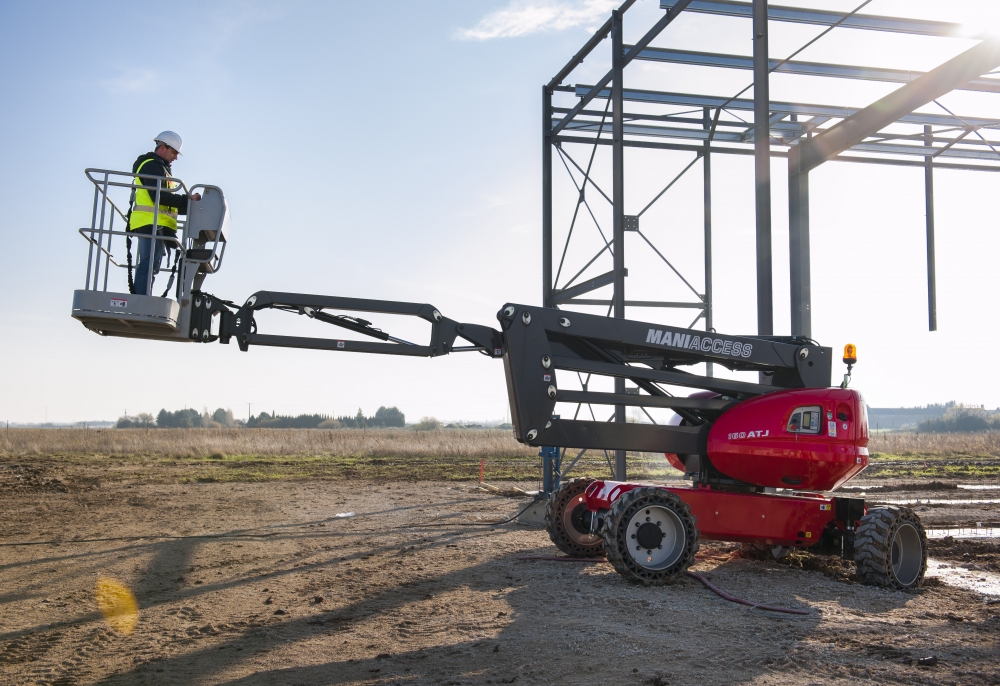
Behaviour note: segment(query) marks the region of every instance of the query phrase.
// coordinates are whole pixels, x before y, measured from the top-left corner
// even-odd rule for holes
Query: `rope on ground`
[[[540,498],[535,498],[517,513],[506,519],[499,521],[477,522],[450,522],[430,523],[419,525],[413,525],[413,528],[450,527],[451,526],[495,526],[507,524],[512,522],[534,505],[540,501]]]
[[[730,595],[713,584],[700,574],[687,571],[687,576],[697,579],[708,588],[724,599],[728,601],[749,606],[753,608],[767,611],[799,615],[807,615],[812,614],[807,610],[779,607],[755,603]],[[579,558],[556,556],[523,556],[516,558],[521,561],[548,561],[567,562],[600,563],[608,562],[603,558]]]
[[[730,595],[713,584],[701,575],[688,571],[687,576],[697,579],[707,587],[721,597],[728,601],[749,606],[753,608],[774,612],[802,615],[809,615],[810,611],[797,609],[772,606],[755,603]]]

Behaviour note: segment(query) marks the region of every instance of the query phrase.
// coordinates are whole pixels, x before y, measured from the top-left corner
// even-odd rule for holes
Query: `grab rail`
[[[185,262],[203,266],[198,270],[214,274],[221,266],[226,244],[224,227],[228,224],[228,208],[219,188],[212,186],[197,185],[189,189],[181,179],[98,168],[86,168],[85,175],[94,186],[91,226],[79,229],[79,233],[88,243],[88,260],[86,273],[85,290],[108,290],[108,276],[112,265],[119,268],[128,267],[114,258],[113,236],[151,238],[148,257],[151,265],[156,251],[156,241],[162,242],[170,248],[176,248],[180,251],[175,268],[182,274]],[[188,229],[189,221],[179,220],[176,225],[181,237],[157,235],[162,226],[160,222],[160,202],[163,192],[182,192],[189,197],[196,188],[218,190],[223,202],[221,220],[211,239],[190,235]],[[128,230],[128,210],[137,189],[146,189],[153,197],[153,218],[150,234],[137,234]],[[116,189],[126,189],[130,192],[125,202],[116,202],[112,195]],[[191,248],[210,249],[208,256],[187,256]],[[179,300],[186,295],[182,279],[178,279],[175,295]],[[145,292],[151,294],[154,272],[152,268],[148,271]],[[137,177],[140,181],[155,182],[155,190],[136,181]],[[123,230],[115,228],[116,218],[126,225]]]

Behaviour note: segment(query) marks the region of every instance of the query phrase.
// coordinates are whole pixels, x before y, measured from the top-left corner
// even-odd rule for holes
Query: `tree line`
[[[263,412],[244,421],[234,418],[231,409],[218,408],[210,414],[207,408],[201,412],[188,408],[172,412],[162,408],[155,418],[147,413],[119,417],[115,428],[321,428],[325,429],[348,428],[358,429],[400,427],[405,427],[405,415],[396,407],[381,406],[373,416],[366,416],[360,408],[356,415],[335,417],[319,414],[303,414],[295,416]]]
[[[918,432],[935,433],[983,432],[1000,430],[1000,410],[990,411],[982,407],[972,407],[959,404],[949,403],[950,407],[941,417],[929,418],[919,423]]]
[[[256,416],[251,416],[246,423],[247,428],[321,428],[325,429],[348,428],[359,429],[401,427],[405,427],[405,415],[395,406],[389,408],[382,406],[371,416],[366,416],[360,408],[355,416],[341,416],[335,417],[317,414],[304,414],[296,416],[285,416],[263,412]]]

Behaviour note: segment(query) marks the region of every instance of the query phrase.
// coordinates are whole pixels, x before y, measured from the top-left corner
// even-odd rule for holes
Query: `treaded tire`
[[[604,555],[603,542],[600,536],[590,534],[581,520],[581,515],[585,514],[586,506],[583,499],[586,488],[593,483],[593,479],[578,478],[562,483],[550,497],[546,506],[545,523],[551,540],[560,550],[572,557],[600,557]]]
[[[649,586],[660,586],[672,583],[686,572],[700,546],[696,520],[687,504],[671,492],[655,487],[643,487],[632,490],[618,498],[605,518],[602,533],[604,548],[609,561],[620,575],[632,582]],[[655,545],[649,545],[649,557],[643,554],[639,543],[643,535],[640,528],[650,526],[654,536],[663,535],[666,528],[668,535],[664,535],[662,540],[670,544],[667,550],[654,550]],[[645,562],[651,559],[655,562],[650,565]],[[667,524],[661,527],[665,517]],[[639,550],[632,551],[638,545]]]
[[[910,508],[894,507],[871,508],[862,519],[855,538],[855,560],[858,578],[862,583],[897,590],[903,590],[921,586],[927,567],[927,540],[925,531],[917,515]]]

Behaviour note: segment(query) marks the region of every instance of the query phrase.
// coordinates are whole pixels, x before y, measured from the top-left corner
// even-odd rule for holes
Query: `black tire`
[[[696,520],[687,504],[671,492],[656,487],[642,487],[630,491],[616,500],[605,519],[602,534],[607,557],[617,572],[629,581],[650,586],[660,586],[674,582],[686,572],[700,546]]]
[[[585,504],[584,491],[594,480],[579,478],[562,483],[550,496],[546,507],[545,522],[551,540],[560,550],[572,557],[599,557],[604,555],[603,542],[600,536],[590,533],[590,516]]]
[[[855,537],[855,560],[858,577],[861,583],[899,590],[921,586],[927,567],[927,542],[926,533],[917,515],[910,508],[894,507],[870,508],[862,520]]]

